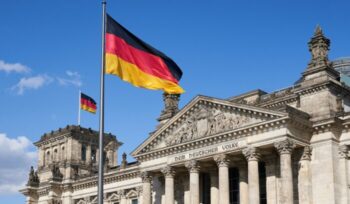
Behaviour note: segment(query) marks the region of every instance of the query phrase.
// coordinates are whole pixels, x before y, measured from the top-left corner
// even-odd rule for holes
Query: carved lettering
[[[204,148],[200,150],[189,152],[184,153],[180,155],[177,155],[173,157],[169,157],[168,162],[169,163],[187,161],[185,160],[190,160],[211,155],[215,155],[222,152],[226,152],[242,148],[246,146],[247,145],[245,141],[246,140],[237,140],[228,143],[210,146],[206,148]]]
[[[215,153],[218,151],[218,147],[214,147],[216,148],[206,149],[208,150],[203,150],[192,153],[189,154],[189,157],[190,159],[199,157]]]
[[[222,145],[222,148],[224,151],[232,149],[238,148],[238,142],[235,142],[230,144],[224,145]]]

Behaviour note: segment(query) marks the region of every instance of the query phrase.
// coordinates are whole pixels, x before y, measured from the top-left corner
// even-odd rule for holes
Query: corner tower
[[[35,143],[39,151],[38,170],[38,175],[40,179],[40,182],[52,180],[68,180],[93,174],[97,169],[99,151],[98,146],[98,132],[91,129],[72,125],[61,129],[44,134],[39,141]],[[118,148],[123,144],[117,140],[116,136],[110,133],[105,135],[105,148],[103,152],[105,156],[105,163],[106,167],[116,166],[118,157],[117,152]]]

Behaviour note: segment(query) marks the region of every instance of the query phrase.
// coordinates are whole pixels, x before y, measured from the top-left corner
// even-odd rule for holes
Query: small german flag
[[[122,80],[126,81],[137,87],[140,87],[148,89],[161,90],[171,94],[180,94],[185,91],[178,85],[178,83],[182,75],[182,71],[174,61],[164,54],[141,40],[134,35],[108,15],[107,14],[106,39],[106,45],[105,60],[106,73],[119,76]]]
[[[96,104],[95,100],[85,94],[81,93],[80,100],[80,105],[81,109],[95,114],[96,112],[97,107]]]

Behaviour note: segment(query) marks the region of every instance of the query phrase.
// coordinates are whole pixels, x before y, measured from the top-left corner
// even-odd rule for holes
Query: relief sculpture
[[[178,144],[192,140],[219,133],[235,129],[242,126],[252,122],[252,118],[248,118],[247,116],[234,113],[226,112],[216,109],[207,108],[202,105],[196,113],[191,116],[181,125],[175,129],[175,131],[166,138],[166,145],[173,145]]]

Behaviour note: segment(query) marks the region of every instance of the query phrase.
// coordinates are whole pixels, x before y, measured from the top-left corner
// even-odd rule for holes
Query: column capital
[[[275,148],[276,148],[280,155],[281,154],[291,154],[296,145],[295,146],[295,142],[290,139],[287,138],[287,139],[277,142],[274,143]]]
[[[228,167],[230,161],[227,155],[223,154],[219,154],[221,155],[216,155],[212,158],[217,162],[218,167]]]
[[[303,152],[300,160],[304,160],[311,161],[312,149],[312,147],[310,146],[305,146],[303,150]]]
[[[341,158],[343,158],[348,159],[349,157],[349,147],[346,145],[340,145],[338,151],[340,159]]]
[[[145,171],[144,171],[140,173],[141,178],[143,183],[151,183],[152,179],[152,177],[150,173],[151,172]]]
[[[247,161],[258,161],[260,158],[260,154],[258,148],[250,146],[251,147],[248,147],[242,150],[243,155],[246,157]]]
[[[195,160],[189,160],[191,161],[187,161],[185,164],[185,167],[188,168],[189,172],[191,173],[195,173],[199,172],[200,169],[199,162]]]
[[[174,168],[170,166],[168,166],[164,167],[161,171],[164,175],[166,177],[174,178],[172,177],[174,177],[176,172],[175,172]]]

